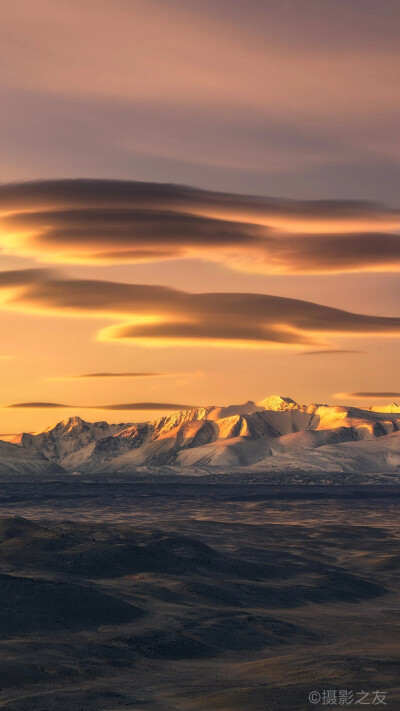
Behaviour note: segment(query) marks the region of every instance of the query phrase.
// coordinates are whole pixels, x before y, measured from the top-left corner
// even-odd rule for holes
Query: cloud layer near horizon
[[[333,397],[340,398],[365,399],[388,398],[400,397],[400,392],[390,391],[374,391],[372,392],[360,392],[340,393],[336,393]]]
[[[42,262],[89,265],[135,263],[192,258],[224,263],[237,270],[276,274],[399,271],[400,265],[400,211],[373,203],[341,200],[321,201],[300,201],[212,192],[178,185],[127,181],[86,179],[43,181],[0,185],[0,247],[4,254],[30,257]]]
[[[64,376],[50,378],[53,380],[69,380],[92,379],[123,378],[140,378],[163,377],[192,377],[200,375],[200,371],[190,373],[166,372],[103,372]]]
[[[171,403],[148,402],[126,403],[106,405],[76,405],[37,401],[39,402],[26,402],[3,405],[1,409],[88,409],[103,410],[118,411],[141,410],[145,411],[174,410],[188,410],[193,409],[197,406]]]
[[[334,349],[326,349],[322,350],[317,350],[305,351],[298,354],[302,356],[317,355],[315,356],[324,355],[338,355],[336,354],[344,355],[348,355],[361,354],[365,352],[361,350]]]
[[[385,317],[353,313],[301,300],[255,293],[191,293],[157,285],[145,285],[96,280],[70,279],[44,268],[0,272],[0,303],[2,308],[34,313],[116,319],[116,324],[102,329],[98,336],[100,340],[128,340],[147,345],[215,345],[294,346],[327,347],[326,336],[400,335],[400,317]]]

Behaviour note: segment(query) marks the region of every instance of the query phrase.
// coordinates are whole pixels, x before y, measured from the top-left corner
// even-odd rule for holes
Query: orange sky
[[[113,4],[91,0],[37,0],[33,17],[27,0],[16,0],[5,7],[0,28],[1,87],[0,250],[0,433],[37,430],[71,414],[112,421],[135,421],[161,415],[161,402],[173,405],[223,404],[261,399],[272,392],[290,396],[299,402],[342,402],[334,393],[397,393],[400,389],[397,365],[400,353],[400,204],[397,188],[400,177],[400,94],[397,88],[400,59],[397,31],[400,12],[396,0],[382,2],[350,0],[344,4],[304,0],[295,3],[174,0],[117,0]],[[150,403],[145,410],[107,408],[132,403]],[[35,402],[35,407],[4,407]]]

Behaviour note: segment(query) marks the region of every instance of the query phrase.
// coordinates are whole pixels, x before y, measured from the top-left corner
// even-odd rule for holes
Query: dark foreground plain
[[[381,708],[400,710],[399,652],[400,640],[400,561],[399,530],[400,486],[275,486],[238,479],[221,484],[203,479],[136,481],[68,477],[62,481],[0,482],[0,708],[12,711],[86,711],[132,709],[139,711],[300,711],[327,706],[308,702],[309,692],[331,690],[353,692],[352,708],[360,708],[358,692],[368,692],[369,708],[375,708],[375,691],[386,692]]]

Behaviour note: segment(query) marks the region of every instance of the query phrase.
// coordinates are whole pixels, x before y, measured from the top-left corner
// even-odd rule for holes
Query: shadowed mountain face
[[[25,458],[21,450],[30,456],[42,456],[67,470],[89,473],[143,471],[143,467],[173,467],[183,471],[197,470],[208,471],[231,469],[273,472],[292,470],[323,472],[397,472],[400,467],[400,407],[393,405],[370,409],[338,406],[316,405],[300,406],[289,398],[273,396],[257,404],[252,402],[224,407],[209,407],[177,412],[154,421],[129,425],[110,425],[105,422],[89,423],[77,417],[70,418],[39,434],[22,434],[13,441],[19,445],[19,457]]]
[[[7,475],[11,477],[23,475],[50,475],[63,473],[63,469],[58,463],[56,459],[50,459],[36,447],[28,448],[20,448],[9,442],[0,441],[0,475]]]

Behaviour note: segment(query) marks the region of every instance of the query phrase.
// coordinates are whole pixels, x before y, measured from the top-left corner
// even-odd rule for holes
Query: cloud
[[[191,410],[196,408],[198,406],[192,405],[188,405],[165,403],[146,402],[137,403],[108,405],[102,407],[99,409],[111,410]]]
[[[43,409],[52,409],[56,408],[71,407],[69,406],[58,403],[44,402],[28,402],[24,403],[19,403],[7,405],[4,405],[3,408],[12,409],[22,408]]]
[[[151,372],[127,372],[113,373],[107,372],[109,373],[93,373],[71,376],[67,376],[61,379],[74,379],[97,378],[130,378],[153,377],[162,377],[168,374],[163,373]]]
[[[134,410],[145,410],[149,411],[154,410],[188,410],[193,409],[197,406],[171,403],[145,402],[104,405],[76,405],[46,402],[24,402],[1,406],[5,409],[84,409],[107,410],[123,410],[127,411]]]
[[[369,335],[400,336],[400,317],[387,317],[359,314],[301,300],[255,293],[190,293],[167,287],[83,279],[69,279],[52,271],[28,269],[17,271],[0,272],[0,293],[2,308],[45,314],[115,319],[116,324],[102,329],[98,335],[99,340],[123,340],[149,345],[168,345],[283,346],[301,346],[329,348],[328,336],[365,336]]]
[[[391,398],[400,397],[400,392],[388,391],[382,391],[378,392],[365,392],[343,393],[337,393],[333,396],[336,398],[341,398],[364,399]]]
[[[84,374],[51,378],[51,380],[66,380],[100,378],[136,378],[159,377],[189,377],[201,375],[200,371],[189,373],[159,372],[104,372]]]
[[[306,351],[296,354],[301,356],[318,355],[327,355],[344,354],[342,355],[351,354],[360,354],[365,352],[361,350],[332,349],[325,349],[323,350],[316,350]]]
[[[400,69],[396,32],[399,22],[399,0],[386,0],[377,6],[376,0],[357,2],[340,3],[303,0],[292,2],[233,2],[151,1],[87,2],[36,0],[33,15],[28,0],[15,0],[2,9],[0,32],[1,102],[3,107],[0,134],[3,178],[73,174],[152,176],[211,185],[226,185],[247,191],[268,188],[276,195],[289,186],[293,193],[392,195],[397,201],[396,186],[399,180],[399,136],[400,94],[394,90]],[[97,24],[93,32],[94,7]]]
[[[41,262],[95,264],[116,264],[192,258],[224,263],[235,269],[265,273],[332,273],[366,271],[398,271],[400,267],[400,236],[394,232],[400,228],[400,211],[372,203],[341,200],[300,201],[212,192],[178,185],[112,180],[77,179],[6,184],[0,185],[0,246],[5,254],[33,257]]]

